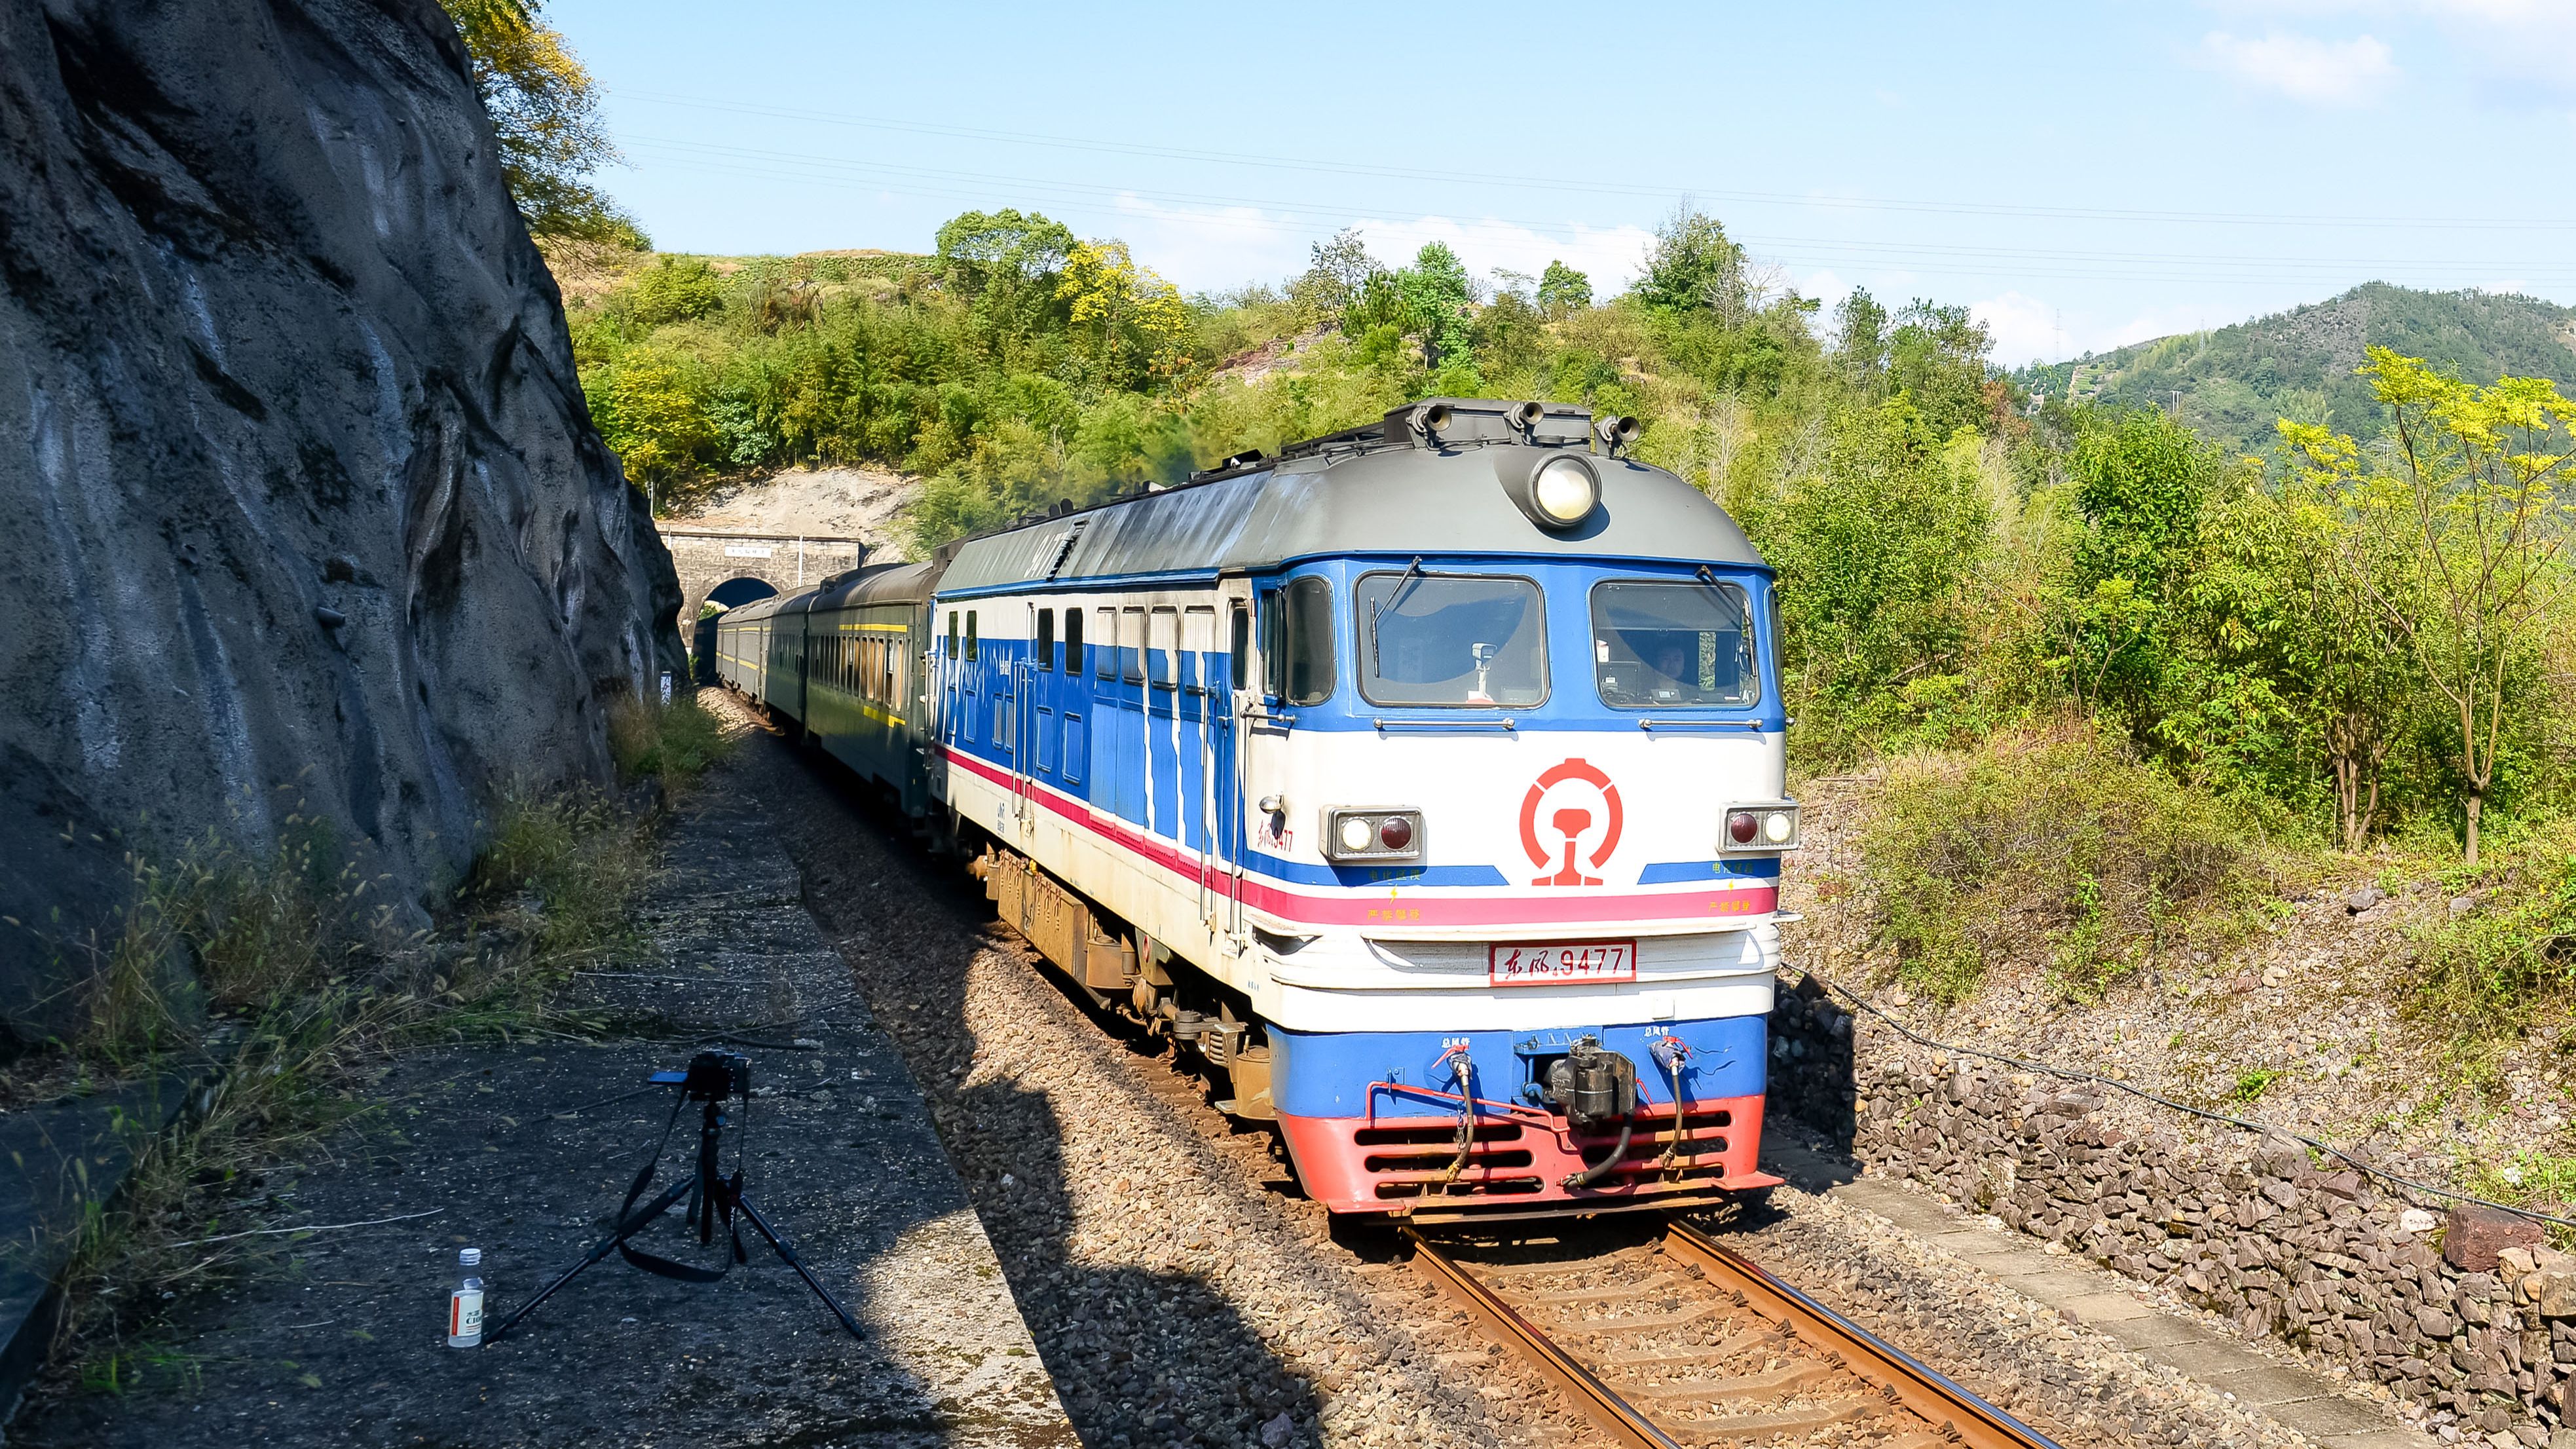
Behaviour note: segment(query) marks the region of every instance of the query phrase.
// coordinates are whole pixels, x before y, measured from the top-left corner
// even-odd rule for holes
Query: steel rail
[[[1970,1449],[2060,1449],[2054,1442],[2004,1411],[1725,1247],[1690,1224],[1668,1221],[1665,1247],[1710,1274],[1712,1280],[1745,1295],[1749,1303],[1773,1318],[1787,1318],[1821,1345],[1828,1342],[1856,1350],[1867,1362],[1854,1366],[1861,1375],[1889,1387],[1904,1407]]]
[[[2060,1449],[2051,1439],[1685,1223],[1668,1220],[1661,1250],[1701,1272],[1710,1286],[1741,1295],[1745,1309],[1788,1328],[1838,1366],[1885,1391],[1891,1407],[1921,1420],[1934,1434],[1965,1449]],[[1419,1268],[1569,1396],[1597,1424],[1630,1449],[1682,1449],[1682,1443],[1607,1384],[1413,1225],[1399,1228]],[[1724,1427],[1722,1421],[1691,1424],[1692,1441]]]
[[[1544,1333],[1409,1224],[1400,1230],[1413,1249],[1415,1263],[1425,1268],[1439,1284],[1498,1335],[1518,1347],[1535,1367],[1570,1395],[1589,1416],[1621,1443],[1637,1449],[1684,1449],[1640,1411],[1565,1352]]]

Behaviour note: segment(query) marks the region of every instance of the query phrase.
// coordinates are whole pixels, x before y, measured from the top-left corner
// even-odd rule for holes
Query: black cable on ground
[[[1841,996],[1915,1042],[1937,1050],[1980,1058],[2066,1079],[2088,1081],[2107,1086],[2168,1109],[2263,1135],[2283,1137],[2343,1162],[2359,1173],[2416,1193],[2493,1209],[2561,1228],[2576,1229],[2576,1221],[2399,1176],[2371,1164],[2338,1147],[2279,1126],[2194,1107],[2093,1072],[2021,1059],[1990,1051],[1944,1043],[1912,1030],[1881,1008],[1851,990],[1808,972],[1819,985]]]

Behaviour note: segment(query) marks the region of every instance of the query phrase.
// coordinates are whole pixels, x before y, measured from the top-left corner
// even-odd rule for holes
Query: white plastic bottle
[[[479,1273],[480,1249],[469,1247],[459,1251],[459,1265],[462,1275],[460,1285],[451,1293],[447,1346],[454,1349],[479,1348],[483,1332],[484,1285]]]

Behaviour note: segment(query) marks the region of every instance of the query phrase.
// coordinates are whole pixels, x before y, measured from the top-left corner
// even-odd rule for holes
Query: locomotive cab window
[[[1528,579],[1427,574],[1412,570],[1363,575],[1355,588],[1362,694],[1380,705],[1471,707],[1536,706],[1548,694],[1543,603],[1537,585]]]
[[[977,612],[969,609],[966,613],[965,621],[964,658],[971,663],[979,659]]]
[[[1602,703],[1619,708],[1694,706],[1742,707],[1758,702],[1759,687],[1747,599],[1741,586],[1729,583],[1638,580],[1600,583],[1590,593],[1596,676]]]
[[[1084,669],[1084,612],[1078,608],[1068,608],[1064,614],[1064,656],[1063,671],[1070,675],[1080,675]]]
[[[1231,686],[1238,690],[1248,687],[1250,674],[1251,616],[1247,606],[1238,600],[1231,608],[1230,623],[1229,657],[1231,666]]]
[[[1290,704],[1305,706],[1321,704],[1332,697],[1335,688],[1332,587],[1325,579],[1310,576],[1296,579],[1282,592],[1280,696]]]
[[[1052,673],[1055,669],[1055,611],[1051,608],[1038,610],[1035,653],[1038,669]]]

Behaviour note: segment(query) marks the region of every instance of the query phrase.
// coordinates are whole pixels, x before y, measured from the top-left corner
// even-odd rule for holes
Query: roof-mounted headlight
[[[1575,529],[1594,517],[1601,503],[1601,480],[1589,457],[1580,453],[1520,447],[1495,449],[1497,466],[1505,491],[1532,521],[1547,530],[1559,532]]]
[[[1599,502],[1599,482],[1586,463],[1572,456],[1559,456],[1542,465],[1534,478],[1533,502],[1543,521],[1558,527],[1571,527],[1589,516]]]

